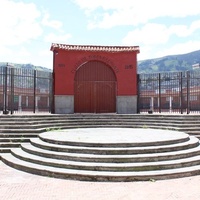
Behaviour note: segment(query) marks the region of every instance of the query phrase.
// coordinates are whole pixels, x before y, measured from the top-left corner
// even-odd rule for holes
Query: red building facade
[[[60,113],[64,114],[71,113],[137,113],[137,55],[139,52],[139,46],[99,46],[77,45],[56,44],[52,44],[51,49],[53,52],[53,63],[54,85],[54,99],[55,113]]]

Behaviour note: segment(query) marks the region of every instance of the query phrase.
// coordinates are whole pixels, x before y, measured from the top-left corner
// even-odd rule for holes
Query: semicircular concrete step
[[[176,143],[177,144],[171,144],[156,146],[146,146],[134,147],[127,147],[125,143],[123,147],[91,147],[91,144],[87,146],[87,144],[83,146],[65,145],[55,144],[43,141],[38,138],[31,139],[30,141],[32,145],[39,148],[58,152],[79,153],[97,154],[112,155],[118,155],[139,154],[152,153],[167,152],[176,151],[180,150],[193,148],[198,146],[199,145],[199,141],[196,137],[192,136],[190,136],[188,141]]]
[[[12,155],[21,160],[22,160],[37,164],[61,168],[76,169],[97,171],[142,171],[159,170],[176,168],[193,166],[195,165],[199,165],[200,163],[200,155],[187,158],[180,159],[174,160],[161,161],[153,162],[142,162],[132,163],[134,162],[128,163],[113,163],[115,162],[110,163],[100,162],[102,163],[96,162],[88,162],[74,161],[49,158],[47,158],[31,154],[26,152],[19,148],[17,149],[13,149],[12,151]]]
[[[121,155],[117,155],[89,154],[77,153],[59,152],[47,150],[36,147],[29,143],[23,143],[25,144],[21,144],[21,146],[22,150],[26,152],[31,154],[36,155],[43,157],[50,158],[65,160],[77,161],[86,162],[105,162],[110,163],[115,162],[113,163],[118,163],[143,162],[160,161],[169,160],[173,160],[195,156],[200,155],[200,146],[197,147],[184,150],[175,151],[169,152],[157,153],[137,154]]]
[[[57,178],[70,179],[88,181],[148,181],[154,179],[154,180],[185,177],[195,175],[199,175],[200,166],[199,165],[188,167],[178,168],[174,169],[147,171],[141,171],[137,172],[133,171],[127,172],[99,171],[83,170],[78,169],[78,170],[62,168],[48,166],[36,164],[21,160],[17,158],[10,154],[4,154],[2,158],[3,162],[8,165],[16,169],[17,169],[34,174],[51,177]]]
[[[79,129],[71,130],[50,132],[41,134],[37,139],[31,139],[31,143],[26,143],[22,144],[20,149],[12,149],[12,153],[2,155],[2,161],[7,164],[17,169],[35,174],[44,175],[52,177],[96,181],[129,181],[138,180],[161,179],[181,177],[194,175],[200,173],[200,151],[199,140],[182,132],[153,130],[139,129],[119,129],[118,133],[116,129],[95,128],[97,129]]]

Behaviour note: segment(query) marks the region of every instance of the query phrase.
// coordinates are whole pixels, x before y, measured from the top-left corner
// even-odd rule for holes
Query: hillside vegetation
[[[200,50],[189,53],[178,55],[174,55],[162,57],[161,58],[151,59],[146,60],[138,61],[138,73],[149,73],[160,72],[179,71],[183,71],[192,70],[192,65],[199,63],[200,63]]]

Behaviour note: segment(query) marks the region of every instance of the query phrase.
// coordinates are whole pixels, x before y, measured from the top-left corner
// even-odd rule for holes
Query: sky
[[[200,49],[200,10],[198,0],[129,0],[60,0],[56,1],[52,0],[0,0],[0,62],[4,62],[24,64],[31,64],[46,67],[52,69],[53,63],[53,54],[50,49],[52,43],[57,43],[77,45],[136,46],[140,46],[140,53],[138,56],[138,60],[157,58],[169,55],[188,53]]]

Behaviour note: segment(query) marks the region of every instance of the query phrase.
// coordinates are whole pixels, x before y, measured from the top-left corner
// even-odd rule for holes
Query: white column
[[[154,97],[151,97],[150,102],[150,110],[152,110],[153,112],[154,108]]]
[[[36,103],[35,107],[37,113],[38,110],[38,101],[39,97],[37,96],[36,95],[36,100],[35,105]]]
[[[50,103],[49,97],[47,97],[47,107],[49,107]]]
[[[26,107],[28,107],[28,96],[26,96]]]
[[[22,111],[22,97],[23,96],[19,95],[18,107],[18,111]]]
[[[171,113],[172,111],[172,99],[173,99],[170,95],[169,100],[169,107]]]

